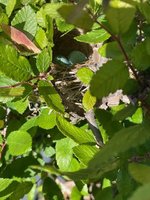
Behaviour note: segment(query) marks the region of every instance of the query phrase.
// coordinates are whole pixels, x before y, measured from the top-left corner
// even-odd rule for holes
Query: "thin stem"
[[[35,79],[39,79],[44,78],[46,77],[45,73],[44,75],[41,75],[34,77],[31,78],[27,81],[18,82],[18,83],[12,85],[0,86],[0,89],[5,88],[12,88],[25,84],[27,84],[33,87],[33,85],[29,82]]]
[[[112,39],[113,39],[117,42],[119,47],[120,47],[120,49],[123,54],[128,66],[132,72],[135,77],[139,82],[141,85],[141,83],[139,79],[138,75],[136,71],[131,63],[129,58],[121,42],[119,38],[111,32],[108,28],[98,21],[97,22],[97,18],[95,21],[99,26],[105,30],[111,35]]]

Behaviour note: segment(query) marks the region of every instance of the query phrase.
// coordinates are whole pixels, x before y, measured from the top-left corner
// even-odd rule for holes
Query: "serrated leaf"
[[[1,28],[2,24],[8,24],[8,18],[6,14],[2,12],[0,14],[0,33],[2,30],[2,26]],[[1,40],[2,42],[2,38],[0,38]]]
[[[57,200],[61,199],[59,200],[63,199],[63,196],[59,187],[56,183],[55,181],[48,177],[45,179],[44,180],[43,187],[42,189],[45,199],[49,200],[56,199],[56,200],[59,199]],[[52,189],[49,189],[50,188]]]
[[[88,132],[85,131],[75,126],[62,117],[57,115],[56,121],[58,129],[66,136],[67,136],[76,142],[80,144],[87,143],[95,143],[95,141],[93,135]]]
[[[149,187],[150,189],[150,184],[144,184],[144,185],[138,188],[129,199],[130,200],[142,200],[140,199],[145,200],[149,200],[150,198],[150,191]]]
[[[35,38],[36,41],[42,50],[44,48],[48,45],[48,40],[45,32],[42,28],[39,28],[37,31]]]
[[[12,26],[19,27],[26,32],[29,33],[30,39],[33,39],[36,33],[37,27],[37,22],[36,15],[34,11],[31,7],[32,6],[26,5],[28,6],[21,7],[23,8],[19,10],[16,14],[11,23]],[[24,27],[20,27],[20,24],[24,25],[22,26]]]
[[[36,60],[36,64],[37,68],[38,69],[40,73],[46,72],[47,70],[50,66],[52,59],[46,49],[42,51],[38,56]]]
[[[90,32],[86,32],[88,33],[75,37],[75,38],[77,41],[91,44],[91,43],[96,44],[102,42],[104,42],[106,40],[110,37],[110,34],[105,31],[104,29],[99,29],[101,30],[93,30]]]
[[[9,153],[14,156],[22,155],[23,154],[31,150],[32,140],[31,136],[26,132],[21,130],[22,131],[14,131],[9,134],[7,138],[7,144],[9,149]]]
[[[14,8],[16,4],[16,0],[8,0],[7,3],[6,8],[6,12],[8,16],[9,17],[14,9]]]
[[[96,102],[96,97],[92,96],[89,90],[87,90],[83,96],[82,102],[83,106],[87,112],[88,111],[91,110],[94,106]]]
[[[13,181],[13,179],[4,178],[6,179],[2,178],[0,180],[0,192],[7,188]]]
[[[24,197],[24,195],[26,195],[31,189],[33,185],[33,183],[28,181],[24,181],[24,182],[19,183],[17,187],[15,189],[13,193],[9,198],[10,200],[14,200],[14,199],[18,200]]]
[[[150,22],[150,15],[149,17],[150,10],[150,6],[148,1],[144,1],[146,2],[141,2],[137,4],[139,8],[140,11],[143,15],[149,24]]]
[[[74,29],[74,26],[71,24],[66,23],[63,19],[58,19],[60,18],[56,19],[56,21],[57,29],[62,32],[72,31],[70,30]]]
[[[90,82],[92,78],[94,73],[93,72],[93,71],[86,67],[82,67],[84,68],[80,68],[77,72],[77,76],[80,80],[81,81],[85,84],[88,85]]]
[[[119,89],[123,88],[123,87],[128,79],[129,73],[127,68],[126,65],[121,62],[113,60],[112,60],[110,61],[109,61],[100,68],[93,77],[91,81],[90,90],[92,95],[95,96],[100,99],[101,98],[106,96],[110,94],[108,93],[112,93]]]
[[[147,49],[148,51],[147,45],[148,47],[147,41],[148,43],[148,40],[144,40],[146,41],[137,44],[137,46],[135,46],[133,50],[131,55],[132,61],[133,62],[135,67],[139,70],[147,70],[145,69],[149,68],[150,64],[150,54],[149,56]]]
[[[107,8],[105,12],[106,14],[106,18],[107,18],[110,25],[114,33],[117,34],[125,33],[129,28],[134,18],[136,9],[135,6],[133,6],[130,4],[120,1],[112,0]]]
[[[17,29],[11,26],[5,24],[1,24],[3,25],[1,26],[3,30],[11,39],[11,40],[17,44],[18,44],[35,53],[39,53],[41,52],[40,49],[35,46],[35,45],[24,33]]]
[[[47,15],[54,19],[61,18],[62,18],[58,11],[59,7],[60,9],[62,5],[67,5],[61,2],[58,3],[48,3],[43,6],[43,8],[45,15]]]
[[[63,171],[74,171],[78,170],[80,165],[79,164],[75,158],[73,156],[73,152],[72,148],[77,145],[74,141],[69,138],[66,138],[62,139],[56,142],[56,158],[57,164],[60,170]]]
[[[24,91],[24,87],[13,87],[15,88],[11,87],[13,88],[0,88],[0,97],[11,97],[9,98],[14,97],[15,97],[23,95]]]
[[[66,5],[60,6],[62,7],[58,9],[58,11],[62,17],[66,20],[67,23],[72,24],[80,28],[82,28],[86,30],[90,30],[93,24],[93,20],[92,19],[88,13],[88,12],[84,11],[82,5],[80,8],[79,4],[77,5]]]
[[[131,163],[130,165],[129,163],[129,171],[132,177],[138,182],[142,184],[150,183],[150,166],[138,163],[139,164],[135,163]]]
[[[94,146],[90,145],[83,144],[73,147],[73,151],[75,155],[83,165],[87,166],[89,161],[94,157],[99,150],[96,146]]]
[[[122,52],[121,52],[119,47],[117,43],[118,42],[110,42],[105,44],[101,47],[100,47],[98,51],[102,57],[113,58],[111,59],[119,60],[123,60],[124,58]]]
[[[23,99],[11,101],[7,102],[7,106],[12,109],[17,111],[18,113],[23,114],[27,108],[29,104],[29,102],[27,98],[26,99],[22,98]]]
[[[32,72],[31,67],[28,61],[25,57],[19,56],[15,48],[11,47],[13,46],[5,45],[1,44],[0,47],[0,71],[6,75],[8,77],[14,79],[12,80],[20,81],[24,81],[30,78]]]
[[[45,108],[44,110],[43,108],[39,116],[37,117],[36,124],[37,125],[42,128],[48,130],[48,129],[52,129],[56,124],[56,116],[55,112],[49,109]]]
[[[117,120],[117,121],[121,120],[121,121],[127,118],[128,117],[132,116],[135,112],[137,108],[137,107],[132,105],[131,103],[130,105],[129,105],[115,114],[113,117],[113,120]]]
[[[55,110],[59,112],[64,112],[64,105],[63,107],[62,101],[59,95],[54,88],[50,82],[44,81],[40,81],[39,84],[39,91],[40,93],[43,97],[48,106]]]
[[[118,158],[119,160],[119,154],[124,153],[130,149],[135,148],[143,144],[148,140],[150,139],[149,131],[150,131],[149,121],[141,125],[131,126],[133,127],[124,128],[117,132],[111,140],[102,148],[100,152],[98,152],[94,158],[90,161],[87,169],[85,169],[72,173],[64,173],[71,177],[75,179],[97,179],[107,172],[111,171],[117,168],[119,163]]]

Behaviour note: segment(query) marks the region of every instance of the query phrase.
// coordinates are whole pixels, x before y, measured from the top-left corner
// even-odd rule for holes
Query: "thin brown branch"
[[[138,75],[136,71],[131,63],[129,58],[119,38],[120,37],[118,37],[115,35],[105,26],[96,19],[95,22],[102,28],[108,32],[111,36],[113,40],[117,42],[120,49],[122,53],[123,54],[128,66],[132,72],[134,76],[139,82],[141,84],[140,80],[139,79]]]
[[[43,76],[43,74],[35,77],[33,77],[31,78],[26,81],[19,82],[15,84],[12,85],[0,86],[0,89],[5,88],[12,88],[25,84],[27,84],[33,87],[33,84],[29,82],[35,79],[39,80],[40,79],[45,78],[46,77],[45,73]]]

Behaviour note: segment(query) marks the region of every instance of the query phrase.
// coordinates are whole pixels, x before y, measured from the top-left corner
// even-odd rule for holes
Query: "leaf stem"
[[[139,82],[141,85],[141,82],[136,71],[131,63],[129,58],[119,38],[120,37],[118,37],[111,32],[106,26],[101,23],[96,19],[95,18],[95,22],[102,28],[110,34],[113,40],[114,40],[118,43],[118,47],[119,46],[122,53],[123,54],[128,66],[132,72],[134,76]]]

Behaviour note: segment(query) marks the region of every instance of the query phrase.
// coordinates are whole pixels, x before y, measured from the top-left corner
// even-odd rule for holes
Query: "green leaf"
[[[13,87],[15,88],[11,87],[13,88],[0,88],[0,96],[3,97],[11,97],[9,98],[14,97],[15,97],[23,95],[24,91],[24,87]]]
[[[150,6],[148,1],[144,1],[146,2],[142,2],[138,3],[138,6],[140,11],[143,15],[149,24],[150,22],[150,15],[149,17],[150,10]]]
[[[55,181],[48,177],[44,179],[43,186],[42,190],[45,198],[47,200],[62,200],[63,198],[63,196],[59,187],[55,182]]]
[[[110,34],[105,31],[104,29],[99,29],[101,30],[93,30],[90,32],[86,32],[88,33],[75,37],[75,38],[77,41],[91,44],[91,43],[96,44],[102,42],[104,42],[106,40],[110,37]]]
[[[79,4],[77,5],[66,5],[60,6],[62,7],[58,9],[58,11],[63,18],[65,19],[67,23],[72,24],[78,27],[86,30],[90,30],[93,24],[93,21],[89,14],[85,10],[84,11],[82,6],[81,8]]]
[[[83,165],[87,166],[90,160],[95,156],[98,151],[99,153],[99,149],[95,146],[88,145],[84,144],[83,144],[73,147],[73,151],[75,155]]]
[[[50,66],[52,59],[46,49],[45,49],[37,56],[36,63],[37,69],[38,69],[40,73],[46,72],[47,70]]]
[[[29,103],[29,102],[27,98],[26,99],[22,98],[23,99],[11,101],[7,102],[7,106],[12,109],[17,111],[18,113],[23,114],[27,108]]]
[[[65,22],[63,19],[58,19],[60,18],[56,19],[56,21],[57,29],[62,32],[72,31],[70,30],[74,29],[74,26]]]
[[[28,32],[28,36],[31,40],[35,36],[37,28],[37,22],[36,15],[34,11],[31,7],[32,6],[26,5],[28,6],[21,7],[23,8],[19,10],[16,14],[11,23],[11,25],[17,27],[22,29],[20,30],[24,30],[27,34]]]
[[[71,197],[70,195],[71,200],[81,200],[82,196],[80,192],[76,186],[74,186],[71,192]]]
[[[6,8],[6,12],[8,16],[9,18],[10,16],[13,11],[16,4],[16,0],[8,0],[7,3]]]
[[[21,130],[22,131],[17,131],[11,132],[7,138],[7,142],[9,149],[10,154],[14,156],[22,155],[23,154],[31,150],[32,140],[31,136],[26,132]]]
[[[0,194],[1,200],[4,200],[9,198],[14,192],[14,191],[18,185],[20,183],[12,179],[1,179],[0,182],[0,189],[1,187],[0,192]]]
[[[62,117],[57,115],[56,121],[58,129],[63,133],[61,134],[65,134],[64,135],[69,137],[77,143],[81,144],[86,143],[95,143],[95,141],[93,135],[88,132],[85,131],[73,125],[65,119]]]
[[[8,24],[8,20],[9,22],[7,15],[0,10],[1,11],[0,14],[0,33],[2,30],[1,25],[4,24]],[[2,38],[0,38],[1,40],[2,42]]]
[[[95,200],[101,200],[99,199],[109,200],[113,200],[114,199],[113,196],[112,188],[110,187],[106,187],[108,188],[104,188],[103,190],[98,190],[98,191],[95,196]]]
[[[89,90],[87,90],[84,95],[82,101],[83,106],[86,111],[88,111],[92,109],[93,109],[93,108],[96,103],[96,97],[92,96]]]
[[[132,177],[138,182],[142,184],[150,183],[150,166],[138,163],[139,164],[134,163],[130,163],[132,164],[129,164],[129,171]]]
[[[89,163],[88,168],[72,173],[64,173],[67,175],[75,179],[97,179],[99,178],[107,172],[109,172],[117,168],[118,168],[119,162],[119,158],[118,156],[122,153],[124,153],[129,150],[133,148],[135,148],[143,144],[148,140],[150,139],[149,131],[150,131],[149,121],[141,125],[131,126],[133,127],[124,128],[117,132],[114,136],[94,157]]]
[[[146,40],[143,42],[137,44],[133,50],[131,55],[132,57],[132,62],[133,62],[135,67],[139,70],[147,70],[145,69],[149,68],[150,64],[150,56],[147,50],[148,50],[147,46],[149,45],[149,40],[150,39]]]
[[[126,65],[121,62],[113,60],[109,61],[100,68],[93,77],[91,83],[90,90],[92,95],[95,96],[100,99],[101,98],[106,96],[110,94],[108,93],[112,93],[119,89],[123,88],[123,87],[128,79],[129,74]]]
[[[75,158],[73,156],[73,147],[77,145],[74,141],[69,138],[66,138],[62,139],[56,142],[56,158],[57,164],[60,170],[63,171],[77,171],[79,168],[79,164]]]
[[[12,47],[12,46],[0,44],[0,71],[3,73],[8,77],[13,79],[17,81],[24,81],[30,78],[32,72],[31,67],[28,61],[25,57],[19,56],[15,48]]]
[[[101,47],[100,47],[98,51],[102,57],[113,58],[111,59],[119,60],[123,60],[124,58],[122,52],[121,52],[119,47],[117,43],[118,42],[110,42],[105,44]]]
[[[46,15],[47,15],[52,18],[54,19],[58,19],[57,18],[59,19],[62,18],[58,11],[59,7],[60,9],[62,5],[66,5],[64,3],[60,2],[58,3],[48,3],[43,6],[43,10],[45,14]]]
[[[48,130],[48,129],[52,129],[56,124],[56,116],[55,112],[47,108],[46,108],[42,109],[42,110],[39,116],[37,117],[36,121],[36,125],[37,125],[42,128]]]
[[[149,200],[150,198],[150,191],[149,187],[150,189],[150,184],[146,184],[142,186],[137,189],[129,199],[130,200],[142,200],[140,199],[145,200]]]
[[[37,33],[36,31],[35,39],[38,44],[42,50],[43,49],[47,46],[48,46],[48,40],[45,32],[42,28],[38,28]]]
[[[40,81],[39,84],[39,91],[40,93],[43,97],[48,106],[55,110],[59,112],[64,112],[64,107],[62,103],[62,101],[59,95],[54,88],[50,82],[44,81]]]
[[[77,76],[80,80],[82,82],[87,85],[89,84],[93,76],[93,71],[86,67],[84,67],[80,68],[77,72]]]
[[[22,182],[19,184],[18,185],[15,189],[13,193],[9,198],[10,200],[14,200],[14,199],[18,200],[23,198],[24,196],[25,195],[30,191],[33,185],[33,183],[28,181],[23,181],[25,182]]]
[[[13,179],[9,179],[5,178],[7,179],[1,178],[0,181],[0,192],[6,189],[13,181]]]
[[[121,120],[121,121],[127,118],[128,117],[132,116],[135,112],[137,108],[137,107],[132,105],[131,103],[130,105],[129,105],[115,114],[113,117],[113,120],[117,120],[117,121]]]
[[[118,155],[127,151],[132,148],[136,148],[136,147],[141,145],[147,141],[150,137],[149,132],[150,128],[148,123],[146,123],[146,124],[134,126],[128,128],[124,128],[122,129],[114,135],[114,136],[101,151],[97,153],[95,157],[91,160],[89,164],[89,168],[94,170],[93,176],[96,178],[96,177],[100,177],[103,173],[109,171],[113,168],[113,164],[117,158]],[[89,177],[92,177],[92,173],[91,176]]]
[[[105,14],[106,12],[106,18],[107,18],[110,25],[112,29],[115,34],[119,34],[127,32],[134,18],[136,9],[135,10],[135,6],[133,6],[130,4],[120,1],[116,0],[112,0],[109,5],[106,9]]]

